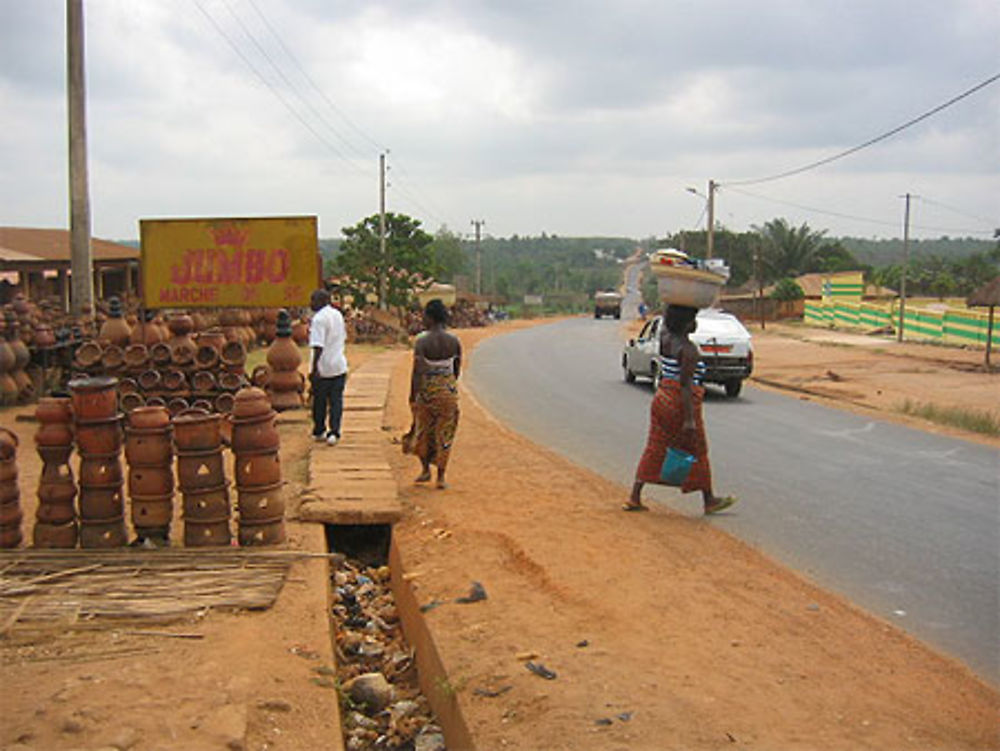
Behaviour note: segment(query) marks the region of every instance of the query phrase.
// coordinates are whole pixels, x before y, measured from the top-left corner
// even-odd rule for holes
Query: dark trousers
[[[333,434],[340,438],[343,407],[343,395],[347,377],[347,373],[330,378],[319,378],[314,380],[312,384],[313,406],[313,436],[326,436]],[[328,419],[328,429],[326,426]]]

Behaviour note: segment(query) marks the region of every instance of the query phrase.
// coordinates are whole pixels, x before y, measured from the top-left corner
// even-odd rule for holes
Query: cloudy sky
[[[778,216],[838,235],[901,237],[904,193],[913,193],[912,236],[988,236],[1000,223],[1000,81],[885,141],[819,168],[780,180],[758,181],[840,153],[907,122],[1000,73],[1000,5],[991,0],[428,0],[85,0],[90,187],[93,234],[103,238],[134,238],[143,217],[316,214],[326,237],[378,210],[378,155],[386,151],[389,168],[388,208],[464,234],[480,218],[489,234],[623,235],[640,238],[704,225],[704,196],[709,178],[720,182],[715,218],[737,232]],[[0,0],[0,225],[68,227],[65,68],[65,1]]]

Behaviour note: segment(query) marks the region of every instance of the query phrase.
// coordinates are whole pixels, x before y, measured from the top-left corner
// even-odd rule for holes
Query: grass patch
[[[924,419],[937,424],[945,425],[989,436],[1000,436],[1000,418],[991,413],[979,411],[958,407],[943,407],[933,404],[924,404],[907,399],[896,407],[899,412]]]

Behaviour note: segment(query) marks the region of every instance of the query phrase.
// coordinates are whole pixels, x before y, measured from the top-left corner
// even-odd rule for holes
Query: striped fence
[[[988,313],[970,309],[948,308],[943,310],[906,306],[905,313],[904,339],[930,341],[959,345],[986,347],[988,328]],[[871,329],[890,326],[896,329],[899,318],[898,306],[894,303],[879,304],[864,302],[851,302],[841,299],[824,301],[805,301],[804,320],[808,324],[833,328],[847,328]],[[995,321],[992,336],[993,347],[1000,347],[1000,321]]]

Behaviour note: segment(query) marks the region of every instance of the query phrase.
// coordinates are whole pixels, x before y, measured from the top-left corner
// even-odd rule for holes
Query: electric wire
[[[941,208],[961,216],[979,221],[989,225],[995,225],[1000,226],[1000,218],[995,218],[992,220],[986,218],[949,205],[921,195],[920,200],[931,205]]]
[[[796,175],[836,161],[889,138],[910,127],[938,113],[964,99],[976,92],[1000,80],[1000,72],[956,96],[924,113],[884,133],[856,146],[828,157],[792,170],[761,178],[745,180],[740,180],[718,183],[727,187],[765,183]]]

